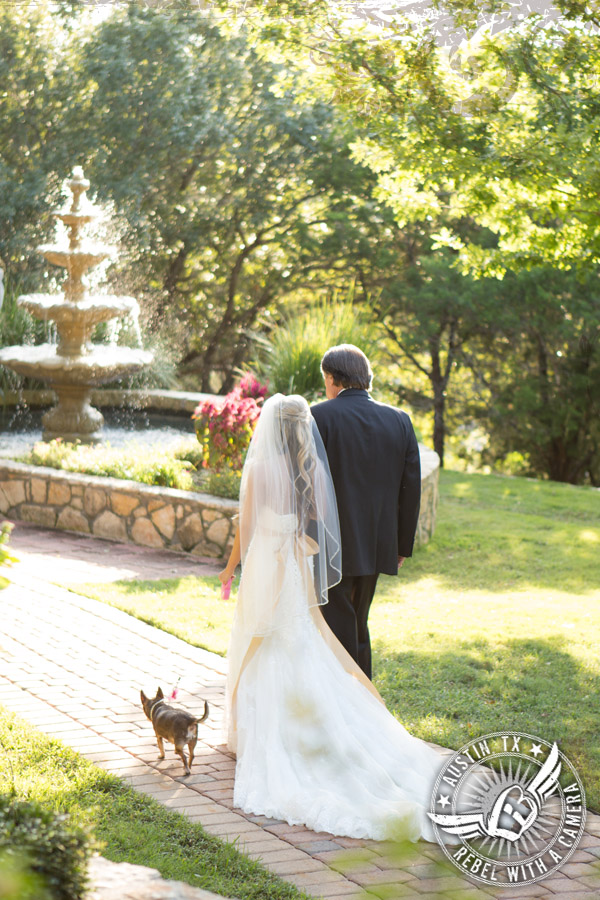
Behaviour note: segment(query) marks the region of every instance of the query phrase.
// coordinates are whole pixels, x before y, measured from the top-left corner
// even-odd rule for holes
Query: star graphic
[[[537,756],[543,752],[540,744],[532,744],[532,746],[530,752],[531,753],[537,758]]]
[[[450,801],[448,796],[446,795],[440,795],[438,802],[442,808],[444,808],[449,805],[450,805]]]

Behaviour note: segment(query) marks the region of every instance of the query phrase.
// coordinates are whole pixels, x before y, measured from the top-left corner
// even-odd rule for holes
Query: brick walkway
[[[93,761],[225,841],[236,842],[240,850],[313,896],[329,898],[397,898],[465,900],[489,897],[520,900],[526,897],[599,899],[600,817],[589,815],[586,833],[576,853],[557,875],[533,886],[516,889],[477,888],[452,869],[442,873],[436,864],[445,860],[438,846],[420,842],[408,863],[392,859],[386,845],[337,837],[245,814],[232,807],[234,760],[223,743],[221,732],[226,661],[214,654],[193,647],[108,606],[51,585],[51,580],[66,583],[215,572],[210,566],[179,555],[112,544],[92,538],[49,532],[18,524],[11,543],[22,559],[10,572],[12,585],[0,593],[0,702]],[[140,686],[152,692],[159,683],[166,689],[181,676],[179,702],[192,711],[200,711],[205,697],[211,703],[211,716],[202,729],[191,777],[181,777],[181,764],[169,746],[166,759],[159,762],[152,727],[143,715],[138,700]]]

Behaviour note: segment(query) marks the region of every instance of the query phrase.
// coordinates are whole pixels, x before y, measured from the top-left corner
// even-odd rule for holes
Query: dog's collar
[[[154,712],[158,705],[162,703],[166,703],[164,699],[160,699],[162,700],[155,701],[152,706],[151,708],[150,715],[150,719],[153,723],[153,718]]]

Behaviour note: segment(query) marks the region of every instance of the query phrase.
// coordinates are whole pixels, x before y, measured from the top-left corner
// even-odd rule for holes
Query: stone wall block
[[[133,515],[135,519],[142,517],[146,517],[147,515],[147,510],[145,506],[140,505],[134,509]]]
[[[218,511],[209,509],[202,510],[202,517],[204,524],[208,526],[210,524],[221,518],[221,515]]]
[[[120,493],[112,493],[110,497],[110,503],[113,511],[120,516],[127,517],[139,504],[139,498]]]
[[[21,480],[12,479],[2,484],[5,495],[9,503],[10,507],[15,507],[25,502],[25,482]]]
[[[11,507],[11,505],[3,490],[0,485],[0,513],[7,514]]]
[[[204,540],[204,534],[202,520],[198,513],[194,513],[186,517],[182,524],[178,527],[177,532],[178,539],[185,550],[192,550],[199,542]]]
[[[152,514],[151,518],[154,525],[167,540],[171,541],[175,531],[175,512],[173,506],[163,506]],[[150,509],[150,504],[148,508]]]
[[[32,504],[22,504],[20,511],[20,519],[33,524],[48,528],[54,528],[56,524],[56,511],[50,507],[44,506],[39,506]]]
[[[222,553],[229,537],[231,526],[230,520],[226,518],[220,517],[207,529],[206,536],[208,540],[220,546]]]
[[[213,558],[221,558],[223,554],[222,548],[215,544],[205,541],[201,541],[192,548],[190,552],[195,556],[201,556]]]
[[[150,513],[164,506],[165,504],[163,500],[153,499],[148,502],[147,508]]]
[[[89,522],[83,513],[70,507],[65,507],[59,515],[55,526],[60,529],[84,533],[89,533],[90,529]]]
[[[84,494],[84,509],[88,516],[94,517],[106,507],[107,503],[106,493],[104,491],[94,488],[86,488]]]
[[[137,519],[134,524],[131,530],[131,534],[132,538],[136,544],[153,547],[164,547],[164,540],[149,519]]]
[[[48,498],[47,502],[52,505],[61,506],[65,506],[70,502],[72,494],[71,487],[67,484],[60,482],[51,481],[48,488]],[[73,496],[75,493],[75,488],[73,488]]]
[[[45,504],[47,499],[47,482],[42,479],[33,478],[31,481],[31,498],[34,504]]]
[[[125,524],[121,518],[109,510],[104,510],[96,519],[93,524],[93,533],[97,536],[124,542],[128,540]]]

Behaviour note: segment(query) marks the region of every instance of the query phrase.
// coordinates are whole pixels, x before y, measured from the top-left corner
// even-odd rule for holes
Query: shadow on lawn
[[[374,643],[374,682],[387,704],[409,731],[419,731],[417,735],[456,750],[473,737],[504,730],[522,732],[556,742],[579,773],[586,791],[588,808],[600,812],[600,710],[596,701],[600,693],[600,676],[579,662],[569,653],[567,640],[558,636],[546,639],[513,639],[498,648],[481,639],[462,642],[454,648],[445,647],[436,652],[390,652],[380,640]]]

